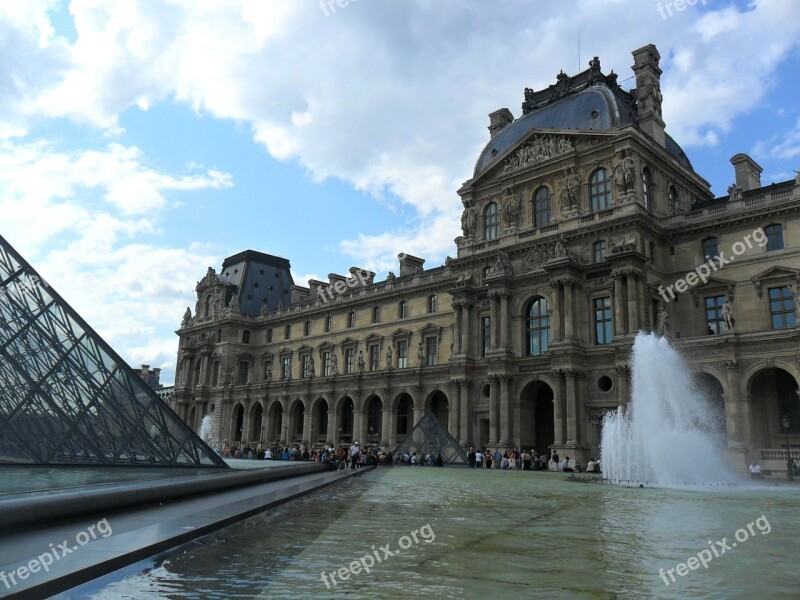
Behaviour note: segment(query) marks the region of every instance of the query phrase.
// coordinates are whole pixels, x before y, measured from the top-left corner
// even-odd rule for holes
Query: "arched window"
[[[593,259],[594,263],[599,263],[604,260],[607,246],[605,240],[599,240],[593,244]]]
[[[674,186],[670,185],[668,189],[668,199],[670,210],[670,214],[678,210],[680,206],[679,198],[677,190]]]
[[[651,173],[646,166],[642,171],[643,196],[644,202],[646,209],[651,210],[653,205],[652,200],[653,186]]]
[[[702,244],[703,258],[707,261],[719,255],[718,246],[718,241],[716,237],[711,236],[706,238],[702,240]]]
[[[593,211],[606,210],[611,204],[611,181],[608,172],[605,168],[599,168],[593,172],[590,178],[590,193],[591,207]]]
[[[207,318],[211,316],[212,314],[212,299],[211,295],[207,295],[205,300],[204,317]]]
[[[783,249],[784,245],[782,231],[782,224],[773,224],[763,228],[767,236],[767,250],[769,251]]]
[[[526,343],[527,355],[534,356],[540,355],[547,351],[549,346],[550,326],[549,305],[545,298],[537,297],[528,305],[526,324]]]
[[[242,343],[245,344],[249,344],[250,342],[250,331],[248,330],[244,330],[242,334]]]
[[[499,235],[499,216],[497,203],[491,201],[486,207],[484,211],[484,219],[485,239],[490,240],[497,239]]]
[[[550,192],[547,187],[541,187],[535,192],[533,203],[533,223],[535,227],[540,227],[548,224],[552,218],[552,204]]]

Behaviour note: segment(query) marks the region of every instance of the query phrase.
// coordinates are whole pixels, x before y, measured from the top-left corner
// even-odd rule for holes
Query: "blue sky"
[[[209,265],[219,269],[223,257],[251,248],[290,258],[297,284],[362,265],[386,276],[400,251],[420,255],[433,267],[454,253],[461,206],[456,190],[470,175],[477,155],[488,139],[488,113],[505,106],[519,116],[524,87],[541,88],[554,82],[557,71],[579,72],[598,54],[605,72],[615,69],[624,88],[633,87],[631,50],[654,42],[662,54],[664,113],[668,132],[683,146],[695,168],[721,196],[733,179],[730,156],[745,151],[764,167],[763,184],[789,179],[800,166],[800,27],[795,0],[699,1],[669,16],[665,4],[646,0],[578,0],[567,5],[540,0],[354,0],[324,11],[318,0],[225,0],[198,3],[190,0],[0,0],[0,233],[16,246],[130,363],[162,367],[167,384],[172,380],[177,346],[176,330],[186,306],[194,306],[194,286]]]

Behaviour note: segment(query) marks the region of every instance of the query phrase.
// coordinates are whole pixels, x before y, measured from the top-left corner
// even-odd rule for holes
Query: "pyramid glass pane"
[[[419,454],[441,454],[445,463],[452,464],[464,464],[468,462],[467,454],[454,438],[441,424],[433,413],[427,411],[418,422],[406,436],[394,452],[397,457],[405,453],[417,452]]]
[[[0,463],[168,466],[207,466],[226,467],[225,463],[193,432],[175,414],[34,270],[0,235]]]

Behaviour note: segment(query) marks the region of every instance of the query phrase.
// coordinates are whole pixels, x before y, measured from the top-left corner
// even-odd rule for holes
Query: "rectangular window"
[[[272,362],[270,361],[265,361],[264,364],[264,381],[266,382],[270,381],[272,369]]]
[[[725,329],[724,325],[724,321],[722,313],[722,308],[725,300],[724,296],[705,297],[705,306],[707,326],[707,335],[717,335],[723,333]]]
[[[380,323],[381,317],[381,310],[380,306],[375,306],[372,310],[372,323]]]
[[[328,332],[332,331],[332,317],[330,316],[326,316],[325,319],[325,331]]]
[[[434,313],[438,311],[438,298],[436,294],[429,296],[428,303],[428,313]]]
[[[269,327],[266,331],[266,343],[272,343],[273,339],[273,329]]]
[[[291,335],[291,325],[286,325],[285,328],[285,339],[288,340],[290,339]]]
[[[239,364],[238,374],[238,378],[237,383],[241,385],[247,384],[249,381],[249,362],[245,361],[240,361]]]
[[[322,352],[323,372],[324,376],[331,376],[331,352],[329,351]]]
[[[611,304],[610,297],[603,297],[593,299],[595,328],[596,336],[595,343],[598,345],[610,344],[612,340],[612,335]]]
[[[242,334],[242,343],[245,344],[249,344],[250,342],[250,331],[248,330],[244,330]]]
[[[304,336],[308,336],[310,333],[310,325],[312,324],[308,320],[304,322]]]
[[[491,316],[485,316],[481,318],[481,356],[485,357],[490,348],[491,338]]]
[[[344,353],[345,363],[345,373],[350,374],[354,372],[354,352],[355,352],[353,348],[347,348]]]
[[[287,356],[282,358],[282,379],[287,380],[291,378],[291,356]]]
[[[402,369],[407,368],[408,364],[408,350],[407,341],[397,341],[397,368]]]
[[[772,328],[777,329],[795,327],[796,323],[795,308],[795,303],[791,288],[788,286],[769,289],[770,310],[772,319]]]
[[[310,356],[306,354],[301,356],[301,378],[305,379],[310,377]]]
[[[427,366],[433,366],[437,365],[438,361],[438,342],[437,338],[431,336],[426,339],[426,362]]]
[[[212,386],[216,388],[219,384],[220,366],[220,361],[214,361],[212,371]]]
[[[402,300],[404,301],[400,301],[398,309],[398,318],[402,319],[407,317],[407,301]]]
[[[380,352],[378,344],[371,344],[369,348],[369,367],[370,371],[374,372],[379,370]]]
[[[355,311],[350,311],[348,314],[347,327],[352,329],[355,325]]]

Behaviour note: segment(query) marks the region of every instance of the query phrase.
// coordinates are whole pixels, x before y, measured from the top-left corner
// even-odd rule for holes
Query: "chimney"
[[[659,144],[665,147],[665,124],[662,118],[660,80],[662,72],[659,67],[660,55],[655,45],[650,44],[632,52],[635,61],[632,68],[636,77],[636,93],[638,113],[639,128]]]
[[[406,254],[401,252],[398,256],[400,267],[400,277],[415,274],[418,270],[421,271],[425,260],[421,258]]]
[[[742,192],[760,188],[761,184],[760,176],[763,170],[751,157],[743,153],[739,153],[731,158],[730,161],[733,165],[735,170],[735,181],[736,185]]]
[[[323,290],[325,290],[329,285],[328,283],[313,279],[308,281],[308,285],[311,299],[315,299],[320,296]]]
[[[490,132],[490,138],[494,137],[505,127],[514,120],[513,114],[511,112],[508,108],[501,108],[489,114],[490,124],[488,128]]]

